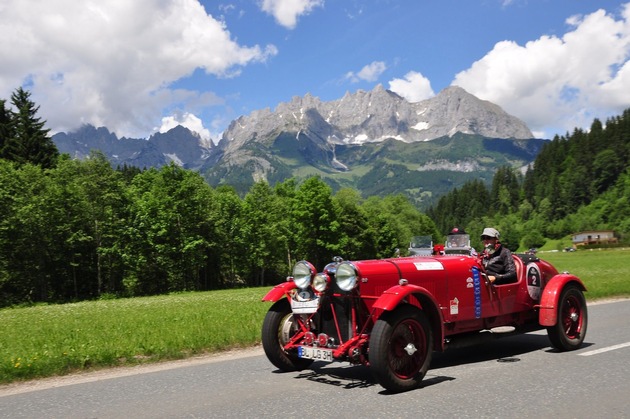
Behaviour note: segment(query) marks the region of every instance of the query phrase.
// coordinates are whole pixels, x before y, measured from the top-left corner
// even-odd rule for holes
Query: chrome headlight
[[[312,278],[315,275],[316,271],[313,265],[306,261],[297,262],[293,269],[293,280],[297,287],[301,289],[306,289],[310,286]]]
[[[330,277],[325,273],[319,273],[314,276],[312,287],[318,292],[324,292],[326,289],[330,280]]]
[[[357,273],[355,267],[350,263],[344,262],[338,265],[335,277],[337,285],[341,290],[346,292],[350,291],[356,287],[357,283]]]

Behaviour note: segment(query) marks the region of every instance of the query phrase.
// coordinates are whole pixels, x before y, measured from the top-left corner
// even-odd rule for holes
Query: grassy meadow
[[[185,358],[190,356],[259,344],[262,320],[270,304],[262,303],[261,299],[270,287],[258,288],[175,294],[165,296],[85,302],[61,305],[44,305],[0,310],[0,383],[37,378],[93,369]],[[538,256],[549,261],[560,271],[568,271],[580,277],[588,288],[586,295],[588,300],[619,296],[630,296],[630,250],[595,250],[568,253],[560,252],[541,252]]]
[[[87,369],[136,364],[171,359],[180,359],[188,356],[254,345],[259,342],[262,320],[269,306],[260,301],[270,287],[178,294],[139,298],[96,301],[59,305],[41,305],[30,307],[1,309],[0,317],[0,383],[63,374]]]
[[[539,252],[537,256],[551,263],[560,272],[567,271],[577,276],[583,281],[587,288],[585,295],[587,300],[591,300],[620,296],[630,297],[630,249],[603,250],[595,249],[572,252]]]

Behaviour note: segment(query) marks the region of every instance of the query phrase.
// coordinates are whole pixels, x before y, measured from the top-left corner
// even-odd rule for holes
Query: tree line
[[[501,167],[495,174],[490,186],[478,181],[470,181],[441,197],[436,205],[428,209],[427,213],[441,231],[457,224],[472,231],[481,231],[484,225],[494,225],[501,231],[505,242],[513,249],[543,246],[548,239],[559,239],[576,232],[592,230],[614,230],[623,243],[629,241],[630,222],[630,108],[618,116],[610,118],[604,124],[596,118],[588,131],[576,128],[572,133],[555,137],[545,145],[532,164],[524,172],[508,167]]]
[[[321,179],[314,177],[299,184],[292,178],[272,187],[264,182],[257,182],[242,199],[232,187],[211,188],[198,173],[172,165],[137,172],[128,168],[114,170],[103,154],[93,153],[88,160],[79,161],[62,154],[54,168],[45,169],[33,164],[18,165],[6,160],[0,160],[0,279],[0,298],[4,305],[25,302],[60,302],[96,298],[103,295],[138,296],[189,290],[208,290],[232,287],[276,284],[284,280],[295,262],[306,258],[320,269],[336,255],[351,259],[393,256],[397,247],[405,246],[412,234],[438,234],[434,223],[401,196],[362,199],[355,190],[344,189],[334,193]]]

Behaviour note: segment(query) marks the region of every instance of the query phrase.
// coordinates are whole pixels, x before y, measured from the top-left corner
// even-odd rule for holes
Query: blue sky
[[[630,108],[630,3],[617,1],[544,0],[216,0],[136,0],[102,1],[48,0],[34,5],[34,0],[3,0],[0,6],[0,98],[7,99],[19,85],[28,89],[52,132],[72,130],[85,123],[107,127],[119,136],[145,137],[181,123],[215,141],[233,119],[265,107],[274,109],[278,104],[309,93],[325,101],[340,99],[347,91],[372,90],[378,83],[413,102],[429,98],[453,83],[521,118],[538,137],[546,138],[572,131],[574,127],[588,128],[594,117],[603,120]]]

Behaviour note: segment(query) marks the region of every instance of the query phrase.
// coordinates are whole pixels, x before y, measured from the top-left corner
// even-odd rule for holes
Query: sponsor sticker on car
[[[426,270],[444,270],[444,266],[439,262],[435,261],[423,261],[421,262],[414,262],[414,266],[415,266],[417,270],[421,271]]]

